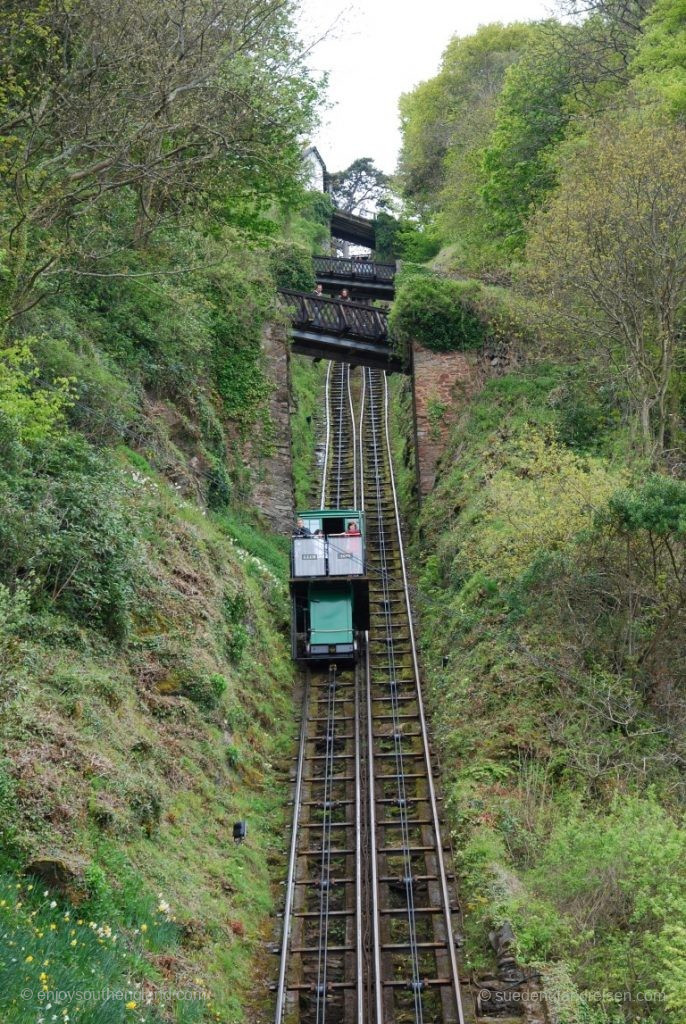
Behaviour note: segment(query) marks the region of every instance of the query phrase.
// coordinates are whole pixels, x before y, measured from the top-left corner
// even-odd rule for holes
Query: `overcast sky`
[[[307,43],[314,42],[333,25],[330,35],[314,47],[310,60],[313,70],[329,72],[329,100],[333,108],[324,112],[322,127],[314,140],[330,171],[341,170],[358,157],[370,155],[383,170],[391,173],[395,168],[400,140],[397,108],[399,95],[436,73],[441,55],[452,35],[469,35],[481,24],[498,21],[530,20],[546,16],[554,0],[473,0],[469,3],[452,0],[302,0],[301,34]]]

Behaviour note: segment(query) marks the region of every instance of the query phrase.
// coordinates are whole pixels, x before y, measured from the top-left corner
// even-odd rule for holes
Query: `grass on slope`
[[[283,855],[284,797],[273,762],[288,755],[292,738],[291,665],[286,640],[288,605],[284,580],[287,555],[283,544],[237,513],[209,514],[183,498],[139,458],[121,452],[120,472],[126,483],[127,511],[135,533],[138,589],[126,642],[116,642],[48,608],[39,616],[24,614],[19,603],[0,625],[3,672],[0,732],[4,754],[0,782],[4,850],[0,934],[0,1016],[17,1024],[34,1024],[43,1013],[37,997],[22,999],[22,988],[98,989],[116,985],[153,992],[160,1002],[127,1010],[123,999],[95,1005],[91,997],[76,998],[68,1005],[69,1020],[97,1024],[133,1020],[244,1020],[244,1005],[264,984],[252,974],[271,904],[269,862]],[[56,887],[22,872],[37,857],[65,864],[65,876]],[[232,842],[233,821],[248,819],[248,841],[240,847]],[[186,997],[164,996],[164,990],[182,990]]]
[[[564,1001],[558,1017],[567,1024],[643,1019],[680,1024],[686,1004],[683,968],[686,873],[686,826],[683,819],[683,680],[685,676],[683,569],[686,565],[686,485],[651,476],[644,465],[631,460],[628,438],[580,371],[542,365],[491,382],[468,406],[454,432],[435,491],[423,505],[415,548],[421,611],[421,635],[435,729],[443,764],[448,816],[457,849],[466,919],[468,964],[475,967],[489,963],[488,929],[507,918],[515,924],[521,960],[546,966],[550,994]],[[605,989],[631,992],[619,1005],[599,1003],[593,993]]]

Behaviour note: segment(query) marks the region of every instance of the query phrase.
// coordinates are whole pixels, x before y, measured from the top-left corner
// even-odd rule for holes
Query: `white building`
[[[324,192],[328,192],[328,176],[326,166],[321,155],[315,146],[310,146],[303,151],[303,162],[305,166],[308,183],[310,189]]]

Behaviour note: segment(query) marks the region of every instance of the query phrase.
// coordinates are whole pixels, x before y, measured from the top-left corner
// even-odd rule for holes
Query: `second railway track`
[[[322,508],[364,508],[367,525],[367,550],[370,597],[370,627],[357,666],[304,672],[301,734],[294,778],[294,808],[275,1021],[281,1024],[464,1024],[454,940],[456,901],[448,854],[441,836],[430,745],[422,697],[388,430],[388,390],[384,372],[365,368],[356,379],[346,364],[329,364],[326,387],[326,446],[321,490]]]

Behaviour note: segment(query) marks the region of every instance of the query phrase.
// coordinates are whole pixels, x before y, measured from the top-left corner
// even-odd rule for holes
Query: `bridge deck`
[[[337,209],[332,213],[331,226],[331,234],[335,238],[355,244],[373,249],[376,241],[375,224],[373,220],[361,217]]]
[[[394,281],[396,270],[396,263],[381,263],[362,258],[348,258],[325,256],[314,256],[313,263],[317,281],[329,292],[346,288],[353,290],[357,296],[364,296],[392,301],[394,297]]]
[[[353,365],[362,365],[385,369],[390,372],[402,370],[402,363],[389,344],[387,317],[383,312],[369,305],[331,299],[302,292],[283,289],[280,294],[282,303],[291,313],[293,351],[316,358],[326,358],[347,362]]]

